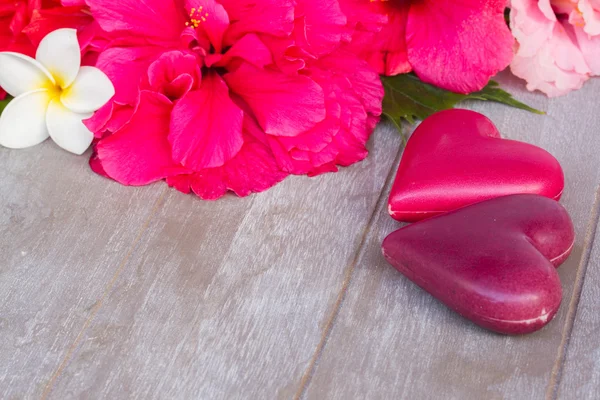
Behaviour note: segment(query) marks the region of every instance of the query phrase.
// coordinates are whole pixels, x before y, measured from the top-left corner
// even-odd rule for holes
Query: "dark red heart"
[[[555,315],[560,305],[562,294],[559,278],[555,268],[567,259],[574,245],[574,229],[568,213],[558,202],[541,196],[524,194],[501,197],[476,204],[402,228],[388,236],[383,243],[383,252],[386,259],[407,277],[446,305],[466,318],[487,329],[506,334],[521,334],[535,331],[546,325]]]
[[[416,130],[407,144],[389,200],[389,211],[391,216],[399,221],[413,222],[485,200],[505,195],[525,193],[536,194],[558,200],[564,188],[564,175],[559,162],[550,154],[541,148],[522,142],[502,139],[497,129],[489,119],[477,112],[456,109],[440,112],[426,119]]]

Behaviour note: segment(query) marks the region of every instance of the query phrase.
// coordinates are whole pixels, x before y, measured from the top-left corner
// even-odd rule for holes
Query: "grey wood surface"
[[[293,177],[266,193],[243,199],[227,197],[217,202],[204,202],[158,185],[130,189],[93,175],[83,158],[72,157],[49,143],[27,151],[0,151],[0,398],[105,399],[389,399],[480,399],[597,398],[600,388],[599,282],[600,243],[593,247],[598,216],[597,188],[600,180],[600,80],[592,81],[580,91],[556,100],[524,92],[522,83],[503,75],[500,80],[521,99],[548,112],[548,116],[538,116],[495,104],[475,103],[468,106],[489,115],[506,137],[527,141],[549,149],[563,164],[568,184],[562,201],[573,216],[578,236],[573,256],[559,269],[564,288],[564,302],[557,317],[546,329],[529,336],[507,337],[485,332],[450,312],[384,262],[380,252],[381,239],[400,225],[386,215],[387,196],[401,151],[401,138],[383,124],[370,144],[372,154],[364,163],[318,178]]]
[[[107,186],[103,179],[92,175],[84,160],[67,154],[50,143],[45,143],[37,148],[18,152],[0,149],[0,395],[1,399],[40,397],[45,384],[55,372],[60,372],[61,361],[73,350],[71,346],[105,297],[105,290],[137,241],[139,233],[150,216],[160,192],[152,189],[131,189]]]
[[[559,371],[561,378],[560,385],[556,390],[557,397],[566,398],[597,400],[600,395],[600,238],[595,231],[594,247],[591,253],[584,280],[580,278],[579,285],[582,290],[574,316],[573,333],[565,344],[566,348],[565,363]],[[595,217],[598,218],[600,197],[596,198]]]

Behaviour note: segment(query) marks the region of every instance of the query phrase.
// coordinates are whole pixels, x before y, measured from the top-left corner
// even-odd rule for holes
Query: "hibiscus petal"
[[[18,53],[8,52],[0,52],[0,86],[13,97],[17,97],[29,92],[40,89],[48,89],[55,85],[55,81],[51,74],[37,61],[30,57]]]
[[[493,75],[508,66],[513,56],[513,38],[506,24],[504,17],[505,0],[465,0],[458,2],[443,2],[431,0],[412,2],[406,29],[409,61],[417,75],[424,81],[458,93],[468,93],[482,89]]]
[[[229,89],[223,80],[216,73],[211,73],[205,77],[199,90],[190,92],[177,103],[173,111],[169,140],[172,145],[173,157],[177,162],[197,172],[202,169],[221,166],[238,153],[243,144],[242,131],[243,111],[229,98]]]
[[[384,61],[383,73],[388,76],[391,76],[410,72],[412,69],[408,59],[406,37],[406,26],[408,15],[408,6],[397,6],[398,10],[390,10],[388,22],[377,36],[379,42],[378,46]]]
[[[148,67],[147,75],[142,81],[142,88],[161,93],[173,100],[179,99],[191,90],[195,90],[200,86],[201,78],[201,70],[196,56],[179,51],[171,51],[164,53]]]
[[[232,191],[237,195],[241,197],[264,191],[272,187],[286,178],[288,174],[280,169],[277,163],[264,133],[256,121],[247,114],[244,119],[243,129],[244,139],[244,145],[238,154],[229,162],[224,166],[224,170],[227,188]]]
[[[99,57],[96,67],[102,70],[109,78],[117,89],[114,100],[121,103],[135,105],[139,91],[138,88],[141,80],[148,70],[149,65],[164,51],[162,48],[154,46],[144,46],[140,47],[124,48],[120,47],[110,48],[102,52]]]
[[[190,11],[190,17],[192,22],[197,21],[198,27],[198,31],[204,33],[214,47],[216,53],[221,53],[224,33],[229,28],[230,22],[228,14],[224,7],[214,0],[186,0],[186,9]]]
[[[40,43],[36,55],[36,59],[52,74],[56,81],[56,83],[64,89],[71,85],[74,81],[78,74],[81,62],[81,52],[77,36],[77,30],[65,28],[56,30],[47,35]]]
[[[385,92],[380,79],[376,72],[366,62],[343,50],[338,50],[329,56],[320,58],[315,64],[322,71],[334,72],[338,76],[343,76],[351,85],[352,91],[360,96],[362,102],[368,112],[376,116],[382,115],[382,102]],[[317,82],[321,83],[323,81],[314,77]],[[312,68],[312,64],[309,68]]]
[[[240,68],[224,77],[232,91],[244,99],[250,106],[260,124],[267,134],[282,136],[295,136],[309,129],[325,119],[326,114],[324,94],[322,88],[311,79],[305,76],[289,76],[275,71],[259,69],[245,62]]]
[[[226,66],[233,60],[237,58],[241,59],[261,68],[269,64],[273,63],[272,55],[269,49],[260,39],[256,34],[247,34],[234,44],[219,61],[215,64],[217,67],[222,66]]]
[[[92,117],[84,121],[84,123],[88,129],[94,133],[97,138],[101,138],[105,132],[107,123],[112,119],[115,103],[113,102],[109,102],[104,106],[92,115]]]
[[[292,32],[294,17],[294,0],[220,0],[219,2],[224,6],[232,22],[226,33],[224,41],[226,45],[232,45],[240,38],[248,33],[263,33],[279,37],[287,36]]]
[[[189,176],[188,181],[192,191],[201,199],[210,201],[219,199],[227,193],[227,188],[224,174],[223,167],[207,169],[201,172]]]
[[[296,11],[296,19],[301,21],[303,29],[295,29],[296,41],[304,48],[317,55],[325,54],[339,46],[342,35],[346,31],[347,20],[346,16],[341,11],[339,2],[316,0],[302,0],[297,2]]]
[[[185,17],[183,13],[180,0],[120,0],[116,1],[96,0],[86,0],[95,18],[105,32],[121,32],[130,35],[157,40],[177,40],[185,25]]]
[[[244,144],[239,153],[222,167],[206,169],[194,174],[172,176],[167,178],[167,184],[184,193],[189,193],[193,191],[196,195],[205,200],[216,200],[226,194],[227,190],[233,191],[238,196],[243,197],[269,189],[284,179],[288,174],[280,170],[268,145],[260,142],[254,136],[255,131],[260,131],[264,138],[264,133],[255,122],[246,116],[244,120]]]
[[[104,139],[100,140],[96,146],[97,158],[94,162],[96,170],[125,185],[142,186],[163,179],[173,174],[187,172],[174,162],[171,156],[170,145],[167,139],[169,127],[172,104],[167,98],[160,94],[142,90],[138,108],[128,124],[118,131]]]
[[[410,72],[412,68],[408,61],[406,38],[406,23],[411,2],[405,1],[384,1],[344,0],[340,2],[343,12],[348,16],[350,26],[354,28],[351,42],[348,46],[354,54],[359,55],[361,59],[367,61],[379,74],[394,75]]]
[[[46,111],[50,102],[51,98],[48,90],[41,90],[33,91],[20,96],[11,101],[0,116],[0,145],[10,148],[17,149],[25,148],[37,145],[47,139],[49,135],[46,125]]]
[[[50,102],[46,116],[46,121],[48,132],[55,143],[65,150],[78,155],[83,154],[90,146],[94,138],[93,133],[83,124],[82,120],[91,117],[91,113],[82,114],[73,112],[63,106],[59,99],[55,99]]]
[[[107,76],[100,69],[93,67],[81,67],[80,71],[72,85],[61,94],[61,100],[63,104],[73,112],[82,113],[88,113],[97,111],[109,101],[114,96],[115,92],[114,86]]]
[[[93,17],[85,5],[85,3],[77,6],[68,4],[62,0],[63,7],[58,7],[39,9],[35,10],[31,15],[31,19],[28,24],[23,30],[34,47],[33,54],[45,36],[52,32],[62,28],[71,28],[79,30],[79,40],[81,48],[85,48],[91,39],[92,34],[99,33],[99,27],[93,21]]]

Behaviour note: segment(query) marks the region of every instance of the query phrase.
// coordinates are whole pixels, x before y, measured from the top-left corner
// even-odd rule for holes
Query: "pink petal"
[[[288,75],[295,75],[299,71],[305,67],[306,63],[305,59],[307,54],[296,46],[294,40],[290,38],[278,38],[266,35],[261,35],[260,39],[267,47],[273,55],[273,63],[278,70]]]
[[[406,37],[406,26],[408,15],[408,7],[398,7],[389,11],[388,15],[389,19],[387,24],[378,35],[379,41],[377,45],[384,61],[384,69],[382,73],[388,76],[391,76],[410,72],[412,69],[408,59]]]
[[[198,21],[198,25],[197,30],[199,34],[204,34],[209,40],[214,47],[216,53],[221,53],[224,33],[228,29],[230,22],[227,12],[223,6],[214,0],[186,0],[186,10],[188,10],[191,21]],[[194,12],[191,11],[193,8]]]
[[[316,55],[320,55],[325,54],[338,47],[347,24],[347,18],[342,12],[340,8],[339,2],[316,0],[301,0],[297,2],[295,17],[297,22],[297,28],[294,30],[297,44]]]
[[[88,27],[93,24],[93,17],[88,13],[84,12],[81,6],[70,6],[68,7],[56,7],[49,9],[37,10],[32,13],[32,17],[30,22],[23,31],[31,41],[36,48],[44,37],[51,32],[61,28],[70,28],[77,29],[79,34],[79,40],[83,49],[85,46],[85,42],[82,38]]]
[[[92,132],[96,138],[101,138],[104,134],[106,125],[111,118],[113,113],[114,102],[110,101],[101,108],[90,118],[83,121],[86,127]]]
[[[295,136],[309,129],[318,123],[324,120],[326,114],[323,89],[312,80],[304,76],[288,76],[272,70],[259,69],[246,63],[234,72],[228,74],[224,77],[232,91],[244,99],[250,106],[260,124],[267,134],[282,136]]]
[[[227,184],[228,188],[239,196],[243,197],[255,193],[265,191],[283,180],[288,174],[280,170],[269,148],[263,144],[246,137],[244,146],[238,155],[230,162],[225,165],[225,172],[227,179]]]
[[[112,117],[108,122],[105,128],[110,132],[115,132],[122,128],[126,124],[130,121],[135,111],[135,107],[128,105],[123,105],[116,103],[114,105]]]
[[[584,32],[582,28],[578,27],[574,27],[579,47],[584,58],[591,70],[592,75],[596,76],[600,75],[600,35],[591,36]]]
[[[149,66],[160,55],[163,50],[161,48],[153,46],[147,46],[145,47],[118,47],[110,48],[102,52],[99,57],[97,63],[97,67],[103,71],[112,81],[116,91],[115,97],[112,100],[125,104],[135,104],[139,93],[139,85]]]
[[[171,156],[170,146],[167,137],[169,131],[170,117],[172,105],[170,101],[162,95],[144,90],[140,95],[140,102],[130,122],[117,132],[98,142],[96,147],[97,159],[92,162],[96,165],[95,169],[125,185],[145,185],[165,178],[173,174],[185,172],[185,169],[175,163]]]
[[[406,25],[410,6],[408,2],[404,2],[392,1],[382,8],[388,18],[387,24],[383,28],[377,35],[373,44],[373,48],[379,54],[378,58],[383,62],[377,65],[379,73],[390,76],[410,72],[412,68],[408,60],[406,37]]]
[[[279,37],[288,36],[291,32],[293,27],[294,13],[294,0],[218,0],[224,6],[232,22],[225,36],[224,41],[226,45],[230,46],[247,33],[263,33]]]
[[[581,51],[578,46],[572,26],[565,20],[559,21],[553,13],[548,0],[543,0],[538,3],[531,0],[512,0],[511,26],[518,43],[517,53],[511,65],[512,72],[517,76],[527,81],[527,88],[532,91],[539,90],[550,96],[556,96],[563,95],[574,89],[579,89],[588,78],[591,72]]]
[[[315,64],[321,69],[327,71],[333,71],[339,76],[343,76],[348,79],[351,84],[352,91],[360,98],[363,105],[368,112],[375,116],[380,116],[382,112],[382,102],[384,94],[384,90],[380,79],[377,73],[364,61],[356,57],[352,54],[344,50],[339,50],[327,57],[320,58]]]
[[[83,122],[89,130],[93,132],[96,138],[102,138],[117,131],[130,121],[134,113],[135,109],[132,105],[124,105],[113,102],[109,102],[99,110],[89,119]]]
[[[378,73],[386,75],[395,75],[410,72],[412,68],[408,61],[406,41],[406,24],[410,3],[396,0],[388,1],[374,1],[366,2],[362,0],[341,0],[343,11],[349,16],[350,22],[356,26],[349,48],[363,59],[369,62]]]
[[[218,168],[208,169],[201,172],[185,175],[181,175],[167,179],[167,183],[178,190],[187,193],[192,192],[202,199],[205,200],[216,200],[224,196],[227,192],[227,187],[225,181],[224,172],[222,167]]]
[[[124,34],[147,38],[153,41],[176,41],[185,27],[185,20],[179,0],[120,0],[116,1],[96,0],[87,0],[93,16],[105,32],[120,32]]]
[[[230,48],[216,65],[224,67],[236,59],[240,59],[260,68],[261,68],[274,62],[270,51],[265,44],[261,41],[257,35],[253,34],[246,34]]]
[[[512,6],[510,15],[511,19],[511,29],[518,43],[517,50],[517,55],[524,57],[533,57],[545,43],[551,38],[553,30],[557,20],[548,0],[541,0],[539,3],[531,0],[511,0],[511,6]],[[548,9],[551,14],[547,15]]]
[[[167,183],[181,192],[188,193],[192,191],[204,200],[215,200],[223,196],[229,190],[242,197],[255,193],[261,192],[270,188],[283,180],[288,174],[280,170],[268,146],[256,139],[255,135],[264,135],[259,126],[247,116],[244,120],[244,144],[239,153],[222,167],[207,169],[191,174],[174,176],[167,178]]]
[[[197,171],[202,169],[221,166],[238,153],[243,144],[242,131],[243,111],[229,98],[229,90],[222,78],[215,73],[211,73],[203,78],[201,89],[189,93],[177,103],[173,111],[169,139],[172,145],[174,160],[193,170]]]
[[[465,0],[459,2],[425,0],[412,3],[406,28],[409,62],[422,80],[440,87],[460,93],[468,93],[482,89],[493,75],[508,66],[513,56],[512,48],[514,40],[505,22],[504,16],[505,0]]]
[[[175,50],[163,53],[159,58],[150,65],[141,85],[142,88],[161,93],[172,100],[180,99],[191,90],[195,90],[199,88],[201,81],[201,73],[198,58],[194,55]]]
[[[600,35],[600,0],[579,0],[578,7],[582,14],[582,18],[585,24],[583,29],[586,33],[592,37]],[[600,58],[600,54],[596,57]]]
[[[347,166],[365,158],[368,153],[365,145],[372,133],[381,111],[384,92],[378,75],[363,61],[359,60],[342,50],[338,50],[331,55],[307,64],[308,76],[322,87],[327,97],[327,116],[324,121],[316,125],[310,130],[294,137],[269,136],[268,140],[280,168],[292,174],[306,174],[312,176],[327,172],[337,171],[337,165]]]

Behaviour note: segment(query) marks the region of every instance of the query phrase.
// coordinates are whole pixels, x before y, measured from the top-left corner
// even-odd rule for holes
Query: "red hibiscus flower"
[[[347,17],[341,11],[338,0],[145,0],[122,0],[118,2],[87,0],[95,19],[113,41],[100,55],[97,64],[112,80],[116,89],[115,100],[87,124],[100,137],[90,164],[96,172],[128,185],[143,185],[162,179],[180,191],[193,192],[205,199],[217,199],[230,190],[241,196],[267,189],[291,174],[313,175],[336,170],[338,165],[347,166],[367,156],[365,145],[380,115],[383,90],[377,74],[366,63],[345,49],[344,42],[349,39]]]
[[[513,56],[513,38],[504,19],[506,0],[342,0],[343,10],[352,15],[357,25],[357,38],[354,45],[355,51],[370,62],[381,74],[394,75],[413,71],[425,82],[459,93],[468,93],[482,89],[492,76],[509,65]],[[378,33],[374,33],[373,23],[377,24],[377,17],[387,17],[387,21]]]

